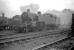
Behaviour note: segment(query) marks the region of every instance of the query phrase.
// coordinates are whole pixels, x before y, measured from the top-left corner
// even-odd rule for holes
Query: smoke
[[[57,16],[60,20],[59,19],[60,23],[59,21],[60,26],[58,27],[63,28],[69,28],[71,26],[72,22],[72,15],[73,11],[68,9],[66,9],[62,11],[57,11],[53,10],[55,11],[49,11],[51,10],[47,11],[47,13],[51,13],[56,15],[56,18]]]
[[[20,11],[21,9],[21,12],[27,11],[25,10],[30,9],[31,12],[37,12],[39,8],[39,5],[35,4],[29,4],[31,5],[21,6]]]

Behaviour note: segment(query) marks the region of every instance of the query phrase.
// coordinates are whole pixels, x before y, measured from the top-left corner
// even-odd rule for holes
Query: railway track
[[[23,34],[18,34],[14,35],[16,34],[12,35],[4,35],[4,36],[0,38],[0,44],[3,44],[16,41],[22,40],[26,40],[38,38],[45,36],[54,35],[60,35],[58,34],[63,32],[60,31],[56,32],[58,31],[50,32],[52,31],[47,31],[45,32],[39,32],[35,33]]]
[[[7,36],[2,38],[0,38],[0,43],[3,43],[12,41],[24,39],[29,39],[36,38],[44,36],[52,35],[56,35],[58,33],[52,34],[48,34],[50,33],[44,34],[46,33],[42,34],[33,34],[29,35],[29,34],[24,35],[26,34],[20,35]]]
[[[53,49],[53,48],[57,50],[57,49],[61,50],[59,49],[68,50],[69,50],[74,47],[74,37],[72,40],[72,37],[68,37],[68,38],[63,39],[59,41],[55,42],[51,44],[46,45],[38,48],[35,50],[48,50]]]

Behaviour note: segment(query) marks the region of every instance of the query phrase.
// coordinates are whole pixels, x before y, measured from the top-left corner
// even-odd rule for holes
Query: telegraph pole
[[[72,15],[72,21],[71,30],[72,28],[71,36],[74,37],[74,12]]]

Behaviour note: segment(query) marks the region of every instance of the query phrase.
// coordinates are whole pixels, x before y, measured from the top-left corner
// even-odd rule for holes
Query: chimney
[[[36,14],[41,15],[41,11],[37,11],[39,12]]]
[[[5,15],[6,14],[2,13],[2,17],[5,17]]]
[[[30,11],[30,9],[27,9],[28,14]]]

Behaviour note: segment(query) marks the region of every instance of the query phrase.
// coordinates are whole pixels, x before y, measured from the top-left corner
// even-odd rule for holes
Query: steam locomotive
[[[24,25],[0,25],[0,31],[6,31],[10,30],[14,31],[18,33],[21,33],[32,32],[36,31],[36,27],[35,27],[31,25],[26,25],[28,26]]]

